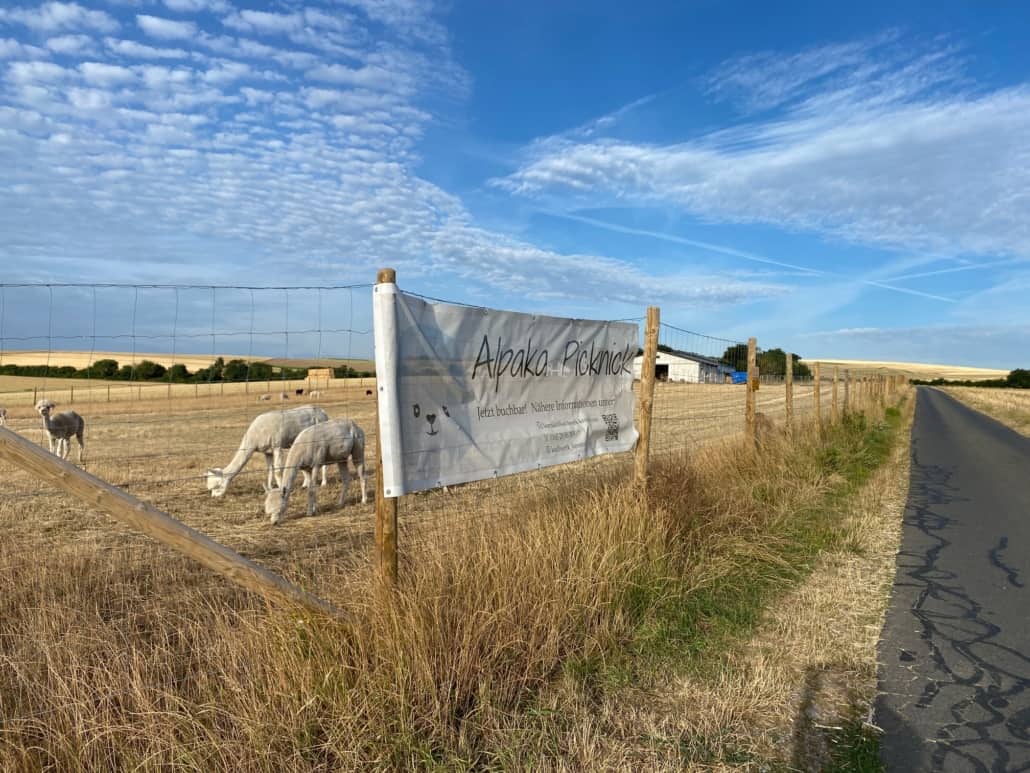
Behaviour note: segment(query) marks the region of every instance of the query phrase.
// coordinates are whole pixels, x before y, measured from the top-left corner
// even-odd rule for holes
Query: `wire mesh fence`
[[[7,428],[46,448],[49,435],[34,404],[43,397],[56,403],[55,411],[74,410],[85,421],[83,468],[325,599],[339,598],[346,573],[369,572],[374,530],[372,504],[362,504],[353,482],[344,505],[336,503],[340,482],[332,470],[329,485],[317,491],[318,517],[303,518],[305,494],[295,494],[284,526],[272,529],[264,510],[266,471],[262,452],[257,450],[223,496],[211,496],[208,470],[227,467],[255,418],[271,410],[318,406],[332,418],[349,418],[364,430],[369,491],[374,491],[378,447],[370,285],[303,287],[79,285],[0,285],[0,407],[6,408]],[[188,569],[183,556],[115,522],[92,506],[41,484],[27,473],[0,461],[0,574],[10,587],[14,578],[41,578],[63,571],[95,577],[108,571],[139,580],[140,593],[158,569],[244,611],[256,606],[215,574]],[[663,324],[659,329],[651,455],[696,451],[709,443],[732,442],[745,431],[746,386],[738,376],[747,369],[747,344]],[[621,454],[409,496],[400,505],[399,536],[402,563],[414,564],[423,550],[450,550],[462,533],[516,523],[527,501],[546,501],[570,490],[599,491],[607,483],[632,476],[633,455]],[[756,395],[756,410],[780,425],[787,421],[786,375],[772,350],[757,352],[764,366]],[[14,686],[34,647],[21,630],[0,623],[0,687]],[[797,421],[815,411],[815,388],[808,370],[794,372],[792,410]],[[830,419],[830,373],[822,372],[822,416]],[[849,400],[873,387],[852,385]],[[65,630],[66,637],[89,636],[88,631]]]

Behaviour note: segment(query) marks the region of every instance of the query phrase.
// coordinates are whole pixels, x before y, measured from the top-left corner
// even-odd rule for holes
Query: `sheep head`
[[[226,487],[223,471],[217,468],[207,470],[206,477],[206,483],[207,489],[213,497],[219,497],[225,495]]]
[[[266,515],[270,517],[270,522],[274,525],[278,524],[282,519],[285,513],[287,502],[287,498],[282,488],[268,488],[266,485],[265,511]]]

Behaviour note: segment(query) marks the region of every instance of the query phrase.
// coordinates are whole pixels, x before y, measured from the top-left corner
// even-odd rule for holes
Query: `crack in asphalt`
[[[1024,634],[1029,616],[1019,569],[1002,559],[1010,543],[1008,534],[997,536],[997,531],[1017,522],[999,517],[995,501],[983,502],[984,487],[970,484],[979,474],[960,453],[954,464],[942,464],[950,449],[934,431],[941,424],[955,431],[952,400],[921,389],[913,434],[911,483],[893,593],[880,647],[881,691],[877,704],[877,721],[885,732],[881,755],[890,770],[1030,771],[1030,644]],[[962,414],[963,432],[970,433],[976,424]],[[1006,579],[999,584],[995,570],[1002,570]],[[958,436],[949,434],[953,448]],[[981,448],[987,464],[991,455]]]

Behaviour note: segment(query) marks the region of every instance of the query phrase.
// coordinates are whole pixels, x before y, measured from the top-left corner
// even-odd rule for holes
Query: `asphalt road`
[[[879,646],[880,694],[876,707],[876,722],[884,731],[880,755],[889,771],[1030,771],[1030,573],[1030,440],[937,390],[921,387],[918,392],[912,438],[910,487],[892,596]]]

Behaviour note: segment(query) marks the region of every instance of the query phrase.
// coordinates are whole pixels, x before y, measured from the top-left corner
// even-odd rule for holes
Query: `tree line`
[[[765,376],[785,376],[787,352],[779,348],[757,351],[756,361],[760,375]],[[727,347],[719,361],[737,371],[745,372],[747,368],[748,344],[738,344]],[[802,362],[802,357],[795,352],[793,362],[792,373],[795,378],[808,379],[812,377],[811,371],[807,364]]]
[[[1030,389],[1030,369],[1013,369],[1004,379],[974,380],[948,380],[941,378],[926,380],[912,379],[911,383],[917,385],[946,386],[967,386],[991,388],[1013,388]]]
[[[157,381],[176,383],[198,383],[259,381],[272,379],[305,379],[308,373],[308,368],[274,367],[264,362],[248,362],[242,359],[231,359],[227,361],[219,356],[211,365],[191,373],[185,365],[177,363],[168,368],[161,364],[145,359],[133,364],[120,365],[117,360],[107,358],[98,360],[86,367],[35,365],[24,366],[13,364],[0,365],[0,375],[25,376],[56,378],[118,380],[138,382]],[[333,368],[335,378],[371,377],[375,373],[368,371],[358,371],[346,364]]]

